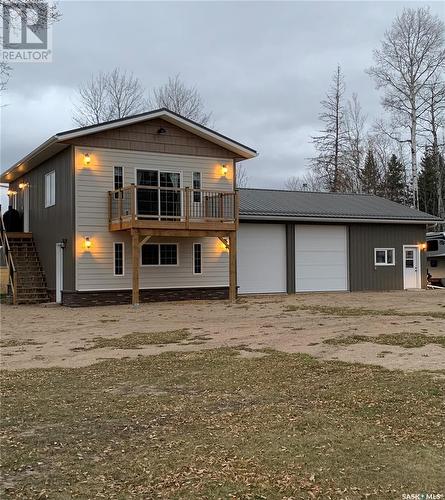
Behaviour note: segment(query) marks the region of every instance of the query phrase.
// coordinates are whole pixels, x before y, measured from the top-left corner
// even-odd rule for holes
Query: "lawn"
[[[2,372],[2,494],[9,498],[145,498],[194,499],[198,498],[289,499],[321,498],[356,499],[360,498],[401,499],[403,493],[445,493],[444,401],[445,373],[407,372],[385,369],[377,366],[319,360],[307,355],[268,350],[253,352],[220,348],[193,352],[171,352],[129,359],[109,360],[79,368],[28,369]]]

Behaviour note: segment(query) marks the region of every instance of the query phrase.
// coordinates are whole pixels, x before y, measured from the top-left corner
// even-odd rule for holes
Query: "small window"
[[[115,191],[119,189],[123,188],[123,167],[121,166],[114,166],[113,177],[113,188]],[[113,197],[118,198],[119,197],[119,193],[115,192]]]
[[[117,276],[123,276],[124,274],[124,244],[121,242],[115,242],[114,245],[114,275]]]
[[[201,193],[199,190],[201,190],[201,173],[199,172],[193,172],[193,190],[197,190],[199,191],[193,191],[193,202],[196,203],[200,203],[201,201]]]
[[[434,251],[438,251],[439,247],[438,240],[429,240],[431,241],[427,241],[427,251],[430,252]]]
[[[160,265],[167,266],[176,266],[178,263],[178,259],[177,244],[146,244],[142,246],[141,255],[142,266],[156,266]]]
[[[433,268],[437,268],[438,266],[438,261],[435,259],[431,259],[430,262],[430,266]]]
[[[390,266],[395,265],[395,249],[393,248],[376,248],[375,251],[375,265],[378,266]]]
[[[202,247],[200,243],[194,243],[193,248],[193,273],[196,274],[202,274]]]
[[[45,175],[45,208],[55,205],[55,171],[51,171]]]

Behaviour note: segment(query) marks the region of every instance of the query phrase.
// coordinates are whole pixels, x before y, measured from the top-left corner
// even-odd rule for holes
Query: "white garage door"
[[[348,289],[348,263],[347,240],[347,228],[343,226],[296,225],[295,229],[296,291],[343,291]]]
[[[259,224],[241,223],[238,232],[238,253],[237,268],[239,293],[269,293],[286,292],[286,239],[285,226],[281,224]]]

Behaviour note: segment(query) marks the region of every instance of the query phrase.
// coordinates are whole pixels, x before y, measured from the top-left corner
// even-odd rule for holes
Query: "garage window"
[[[395,266],[395,248],[374,248],[375,256],[375,266]]]

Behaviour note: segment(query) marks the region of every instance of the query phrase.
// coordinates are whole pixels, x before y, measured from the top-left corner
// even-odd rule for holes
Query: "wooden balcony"
[[[149,230],[152,234],[156,232],[173,231],[178,235],[194,235],[212,233],[226,233],[237,230],[239,205],[237,192],[201,190],[186,188],[165,187],[136,185],[132,184],[117,190],[109,192],[109,231],[136,230]]]

